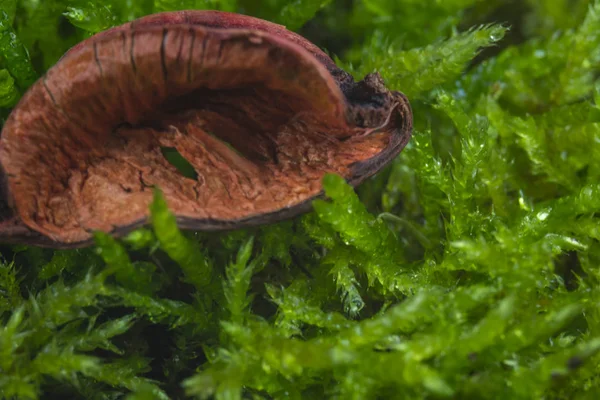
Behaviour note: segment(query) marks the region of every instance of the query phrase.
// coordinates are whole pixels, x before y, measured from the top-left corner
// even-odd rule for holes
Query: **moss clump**
[[[323,178],[327,199],[314,202],[314,212],[298,219],[258,229],[216,234],[180,232],[159,190],[152,206],[152,227],[134,232],[120,242],[98,233],[94,249],[56,251],[3,246],[0,267],[0,397],[7,399],[172,399],[188,397],[228,399],[249,398],[517,398],[597,398],[600,394],[600,312],[600,219],[600,83],[600,2],[579,0],[477,1],[358,0],[354,1],[136,0],[99,2],[83,0],[1,0],[0,5],[0,106],[5,117],[27,87],[74,43],[100,30],[153,12],[183,8],[212,8],[240,11],[289,25],[334,53],[358,77],[378,69],[391,87],[409,94],[416,118],[415,138],[391,166],[355,191],[335,175]]]

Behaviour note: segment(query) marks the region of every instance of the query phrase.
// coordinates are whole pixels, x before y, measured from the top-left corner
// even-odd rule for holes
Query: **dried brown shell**
[[[276,24],[241,15],[211,11],[186,11],[152,15],[96,35],[74,47],[25,94],[4,125],[0,141],[0,162],[2,169],[2,197],[0,201],[0,241],[55,247],[77,247],[89,244],[94,229],[121,235],[147,223],[154,185],[161,188],[182,229],[217,230],[244,227],[286,219],[309,209],[311,200],[322,194],[321,179],[327,171],[339,174],[355,185],[368,178],[397,155],[410,139],[413,120],[408,100],[399,92],[390,92],[376,73],[359,82],[337,67],[326,54],[305,39]],[[193,165],[198,179],[186,178],[163,157],[163,148],[174,148]]]

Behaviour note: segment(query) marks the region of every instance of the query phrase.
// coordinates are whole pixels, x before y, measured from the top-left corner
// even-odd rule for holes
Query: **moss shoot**
[[[217,9],[240,12],[288,25],[325,49],[358,78],[378,70],[389,87],[408,94],[415,114],[415,135],[401,155],[386,169],[355,190],[335,174],[323,177],[326,199],[314,201],[312,213],[276,225],[218,234],[180,231],[159,189],[155,192],[150,226],[119,240],[97,232],[95,247],[70,251],[0,245],[0,399],[8,399],[352,399],[600,399],[600,67],[600,1],[594,0],[417,0],[43,0],[0,0],[0,117],[5,118],[27,88],[72,45],[101,30],[155,12],[182,9]]]

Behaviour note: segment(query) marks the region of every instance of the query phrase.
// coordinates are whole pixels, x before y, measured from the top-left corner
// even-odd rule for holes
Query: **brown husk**
[[[400,93],[387,90],[378,74],[371,74],[356,84],[350,75],[336,67],[331,59],[308,41],[278,25],[240,15],[217,12],[190,11],[153,15],[99,34],[74,47],[26,93],[5,124],[0,141],[0,162],[3,172],[0,236],[1,241],[56,247],[77,247],[89,244],[94,229],[121,235],[147,222],[154,186],[163,190],[169,206],[183,228],[202,230],[234,229],[286,219],[308,210],[312,199],[322,195],[321,179],[326,172],[337,173],[356,185],[379,170],[400,152],[411,136],[412,116],[408,100]],[[163,157],[163,148],[175,148],[195,168],[197,179],[185,177]]]

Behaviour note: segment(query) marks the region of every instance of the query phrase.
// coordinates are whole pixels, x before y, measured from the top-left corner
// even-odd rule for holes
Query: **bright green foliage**
[[[16,35],[12,27],[12,19],[6,11],[0,11],[0,58],[3,67],[9,71],[20,89],[25,90],[37,79],[37,75],[32,66],[27,53],[26,49]]]
[[[0,266],[0,313],[10,311],[19,305],[22,300],[19,284],[17,276],[17,272],[13,263],[9,264],[2,263]]]
[[[52,378],[58,383],[79,386],[87,377],[110,385],[124,387],[135,391],[137,386],[142,382],[151,383],[146,379],[133,377],[133,373],[118,365],[102,365],[97,357],[83,353],[101,349],[120,354],[125,353],[111,343],[112,338],[125,332],[130,328],[135,317],[128,316],[101,324],[95,324],[98,315],[90,311],[99,304],[99,295],[110,296],[110,290],[102,281],[101,275],[95,276],[88,275],[85,279],[69,288],[60,281],[43,290],[37,295],[15,307],[9,320],[0,332],[0,346],[2,375],[0,381],[3,397],[36,398],[40,395],[39,385],[45,380]],[[162,393],[158,387],[154,386],[154,393],[158,395]]]
[[[533,34],[551,34],[558,30],[563,30],[570,29],[580,24],[588,10],[589,2],[585,1],[555,0],[527,0],[526,2],[531,8],[531,15],[534,16],[538,15],[544,18],[530,18],[526,27],[527,31]]]
[[[32,0],[19,1],[18,13],[15,19],[14,27],[18,37],[29,51],[32,62],[39,73],[45,70],[54,64],[68,48],[75,44],[84,37],[84,33],[80,32],[76,35],[60,35],[59,23],[64,14],[67,10],[65,2],[49,1],[51,2],[43,2]]]
[[[551,106],[569,105],[590,94],[595,85],[595,75],[600,62],[600,35],[598,31],[600,24],[600,5],[593,3],[582,23],[567,31],[558,33],[548,38],[537,38],[520,46],[509,48],[497,57],[487,60],[461,82],[461,89],[466,91],[477,90],[481,93],[488,92],[510,106],[510,110],[538,114],[542,111],[548,111]],[[496,83],[485,88],[481,85]],[[492,81],[501,76],[501,80],[494,82]]]
[[[352,24],[361,34],[381,31],[388,38],[403,37],[405,49],[427,45],[449,35],[458,26],[470,7],[475,7],[484,1],[478,0],[427,0],[423,1],[415,0],[364,0],[359,2],[353,11]],[[493,9],[495,1],[491,1],[492,5],[488,5],[488,10]]]
[[[134,265],[130,260],[124,247],[119,244],[113,238],[106,234],[101,232],[96,232],[95,237],[98,251],[104,261],[110,269],[115,271],[115,277],[118,283],[125,288],[138,293],[151,294],[158,288],[153,288],[152,277],[156,269],[154,264],[146,262],[139,262]]]
[[[20,96],[18,89],[16,88],[14,80],[10,74],[6,69],[0,69],[0,108],[5,108],[10,107],[15,105],[18,100]]]
[[[594,78],[597,69],[600,64],[600,49],[597,48],[600,41],[600,4],[595,4],[589,11],[583,22],[573,35],[567,35],[571,42],[571,46],[568,52],[564,69],[559,73],[559,87],[552,94],[552,99],[556,102],[568,103],[588,94],[590,86],[594,84]]]
[[[17,0],[0,0],[0,9],[1,9],[7,14],[6,16],[8,20],[11,24],[13,22],[16,14],[17,6]]]
[[[154,0],[154,11],[156,12],[177,10],[198,9],[219,9],[227,11],[233,11],[236,7],[236,0]]]
[[[231,321],[235,323],[242,323],[247,317],[248,307],[251,302],[251,297],[247,294],[254,267],[252,264],[248,265],[248,262],[251,255],[253,243],[253,238],[250,238],[241,246],[235,262],[231,262],[226,269],[226,279],[224,292],[227,303]]]
[[[443,83],[453,80],[463,72],[465,67],[473,58],[480,48],[491,45],[502,39],[506,29],[497,25],[493,25],[474,29],[468,32],[457,34],[443,42],[432,44],[425,47],[402,51],[398,48],[401,41],[389,43],[389,38],[383,35],[381,31],[376,32],[372,37],[370,43],[366,44],[361,50],[352,56],[351,60],[360,61],[360,66],[354,73],[356,77],[361,77],[372,71],[379,71],[388,84],[402,89],[403,93],[412,98],[425,93]]]
[[[120,239],[96,232],[96,246],[81,250],[55,250],[3,245],[0,267],[0,398],[163,399],[171,398],[416,399],[426,398],[511,399],[596,399],[600,394],[600,111],[600,1],[574,0],[481,1],[477,0],[235,1],[110,0],[103,3],[85,0],[0,0],[0,107],[11,108],[26,88],[73,44],[95,32],[156,11],[195,8],[235,10],[289,25],[332,52],[358,78],[378,70],[391,88],[409,95],[415,118],[415,130],[409,145],[386,169],[354,190],[338,175],[323,176],[324,198],[313,202],[314,211],[300,218],[264,227],[222,233],[182,232],[158,187],[155,193],[149,225]]]
[[[411,289],[411,284],[397,267],[403,263],[404,257],[400,247],[396,245],[396,241],[392,232],[385,226],[384,222],[370,215],[366,210],[364,206],[353,193],[351,188],[339,177],[334,175],[326,175],[323,180],[325,192],[333,201],[329,203],[318,199],[314,203],[314,207],[319,219],[333,228],[340,235],[341,243],[337,244],[345,249],[341,251],[334,246],[333,251],[340,251],[337,255],[332,257],[335,261],[336,269],[341,268],[340,262],[347,258],[363,268],[369,279],[370,285],[377,283],[381,285],[384,292],[389,290],[403,292]]]
[[[291,30],[297,30],[307,21],[311,19],[316,13],[318,11],[328,5],[333,0],[296,0],[287,3],[281,10],[280,19],[279,17],[278,22],[284,25]]]
[[[85,3],[80,7],[67,7],[67,10],[64,14],[74,26],[85,30],[91,33],[96,33],[114,26],[116,22],[116,17],[108,5],[90,1],[90,2]]]
[[[162,249],[174,260],[181,266],[186,276],[186,280],[198,289],[203,289],[211,281],[211,273],[212,267],[197,245],[187,238],[178,230],[174,216],[169,211],[167,205],[161,192],[157,190],[151,207],[152,215],[152,223],[156,233]]]

